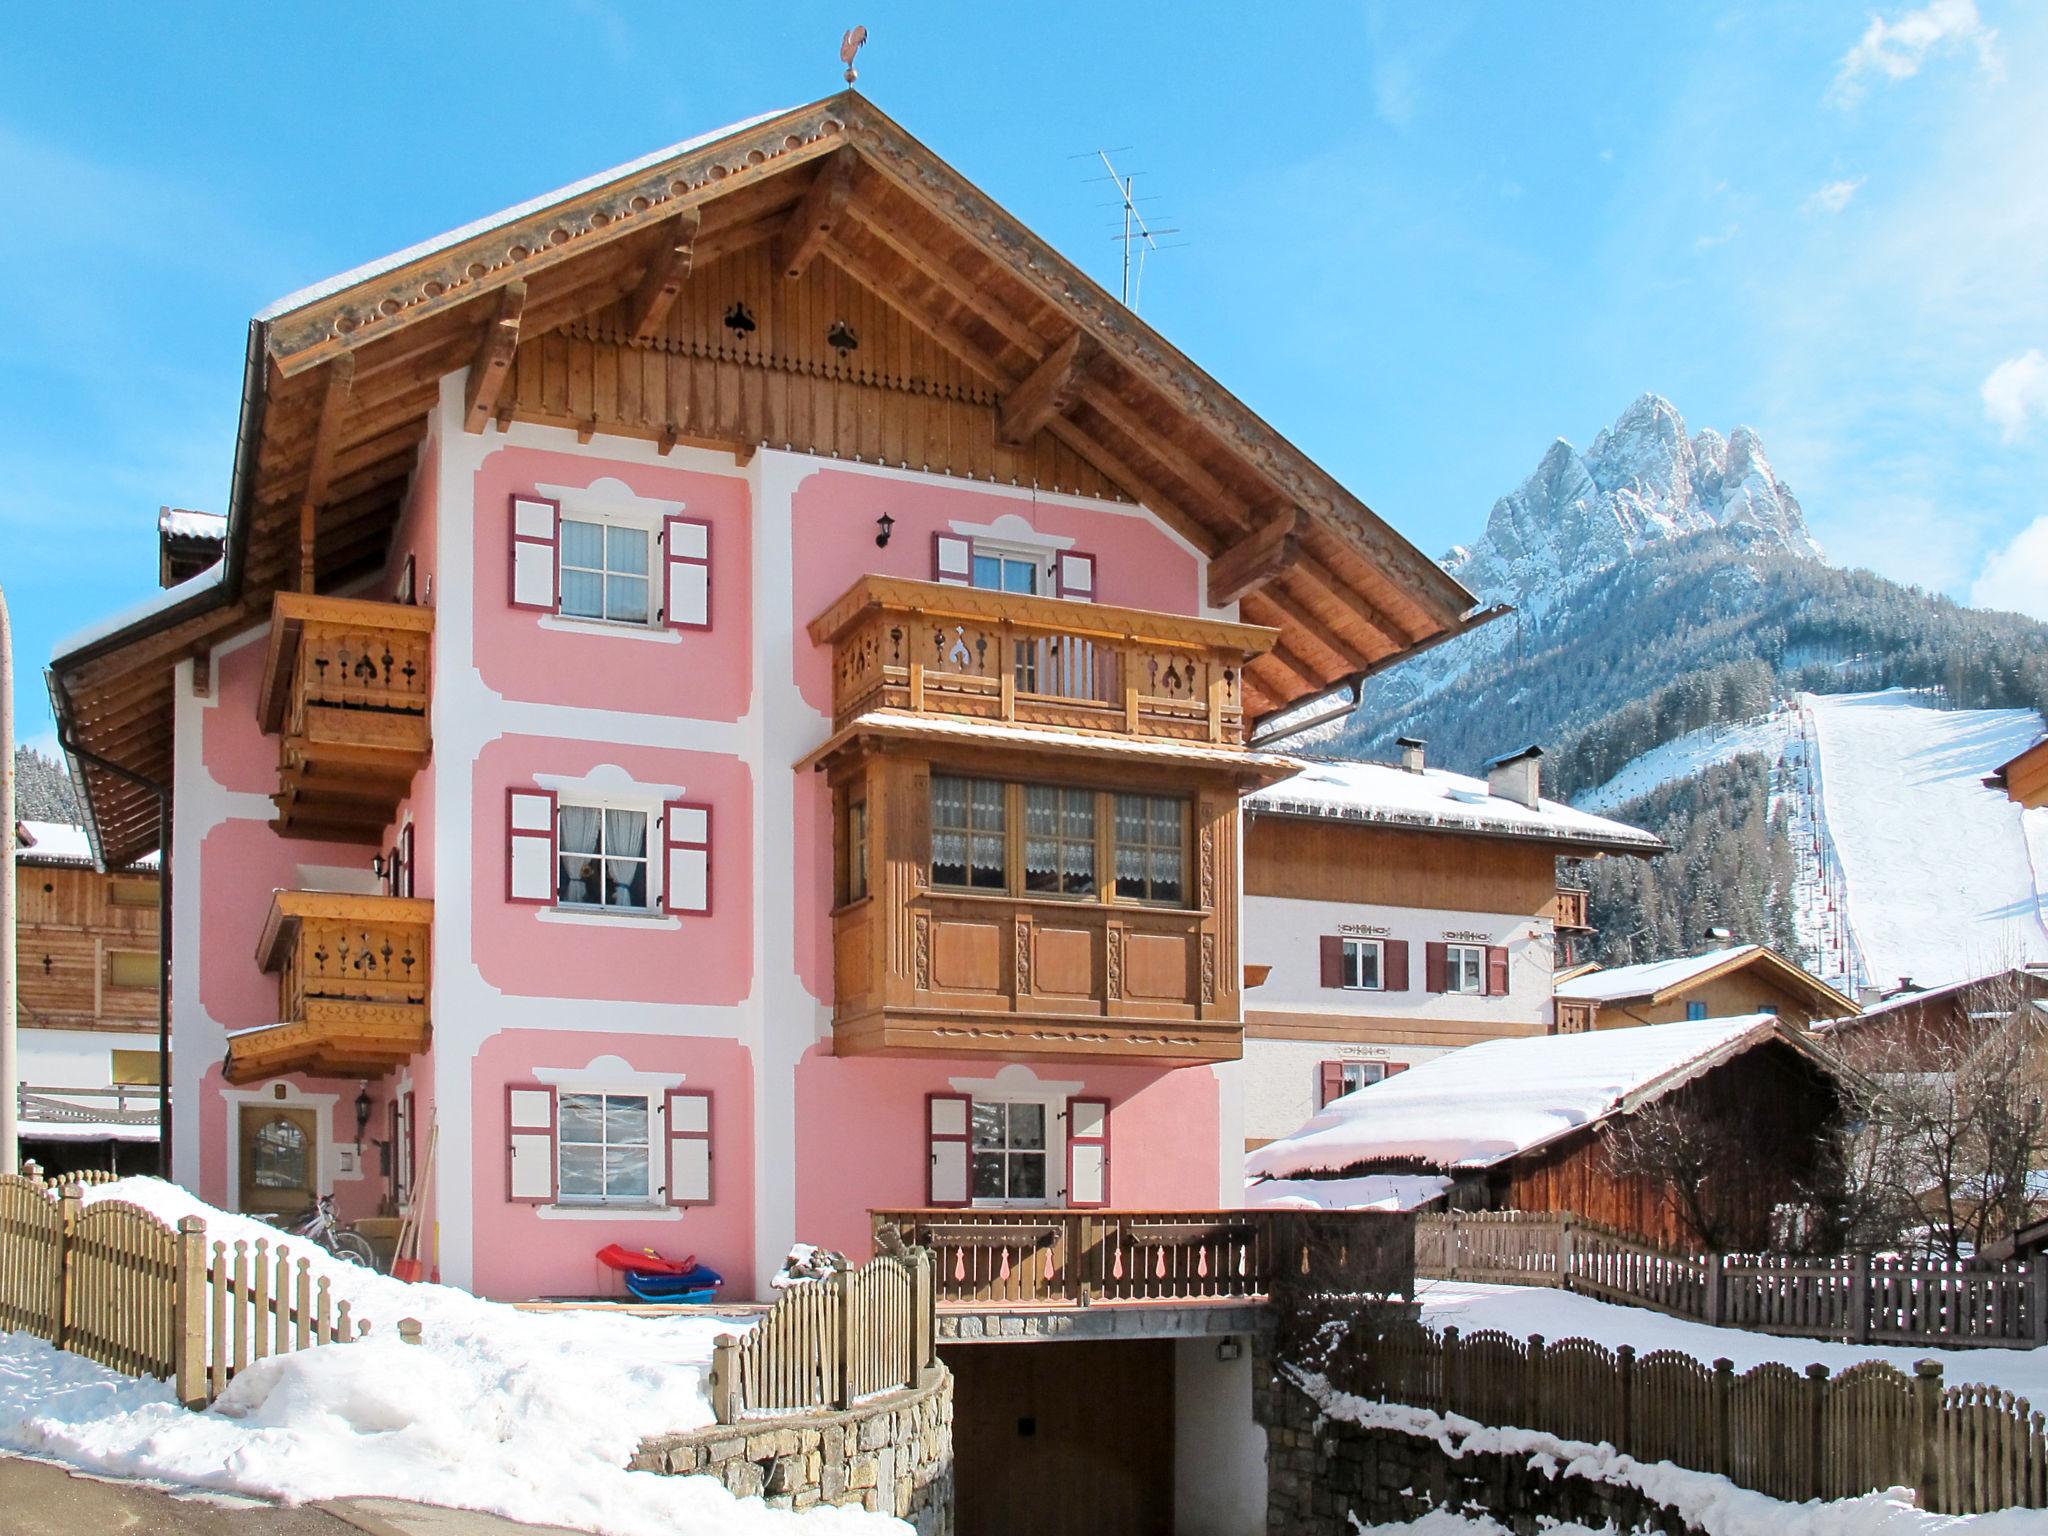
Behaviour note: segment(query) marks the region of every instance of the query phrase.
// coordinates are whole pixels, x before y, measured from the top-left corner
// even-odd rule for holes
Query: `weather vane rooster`
[[[867,40],[868,34],[865,25],[857,25],[843,35],[840,47],[840,57],[846,68],[844,77],[848,85],[854,84],[859,76],[854,66],[856,55]]]

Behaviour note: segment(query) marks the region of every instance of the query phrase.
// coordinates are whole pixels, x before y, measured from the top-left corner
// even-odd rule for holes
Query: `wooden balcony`
[[[431,900],[305,891],[277,891],[256,952],[260,969],[279,976],[279,1024],[230,1035],[226,1073],[230,1083],[244,1083],[289,1072],[361,1078],[383,1074],[426,1047],[429,1035]]]
[[[1415,1224],[1412,1214],[1254,1209],[1173,1210],[917,1208],[870,1211],[875,1230],[893,1226],[904,1242],[933,1252],[937,1299],[942,1303],[1054,1305],[1104,1301],[1171,1301],[1268,1296],[1283,1277],[1303,1277],[1319,1289],[1413,1295]]]
[[[1278,631],[1261,627],[1037,596],[867,575],[808,625],[812,643],[833,646],[835,729],[877,709],[1178,741],[1240,746],[1243,736],[1242,670],[1246,661],[1271,649]]]
[[[1589,891],[1581,889],[1559,887],[1556,891],[1553,909],[1554,923],[1558,929],[1579,932],[1593,932],[1588,916]]]
[[[282,737],[274,829],[285,835],[375,843],[392,820],[416,773],[428,761],[432,609],[279,591],[275,596],[269,648],[259,705],[263,728]]]

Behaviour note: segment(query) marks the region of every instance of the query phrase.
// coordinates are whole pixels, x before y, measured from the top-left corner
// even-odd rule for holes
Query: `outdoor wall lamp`
[[[877,547],[885,547],[889,544],[892,534],[895,519],[885,511],[877,520],[877,526],[878,530],[875,541]]]
[[[356,1126],[355,1146],[360,1153],[372,1108],[372,1102],[365,1082],[361,1086],[354,1102]]]

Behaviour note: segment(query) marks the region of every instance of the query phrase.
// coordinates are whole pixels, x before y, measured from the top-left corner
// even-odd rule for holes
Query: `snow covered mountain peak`
[[[1650,547],[1711,529],[1736,532],[1797,555],[1820,558],[1796,497],[1774,473],[1756,432],[1741,426],[1725,437],[1710,427],[1690,435],[1684,419],[1668,399],[1646,392],[1582,453],[1563,437],[1554,441],[1523,485],[1494,504],[1484,537],[1445,556],[1444,566],[1483,598],[1509,600],[1530,614],[1541,614],[1586,578]]]

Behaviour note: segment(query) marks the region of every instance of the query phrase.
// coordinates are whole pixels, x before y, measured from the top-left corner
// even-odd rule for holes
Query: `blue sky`
[[[1111,146],[1187,245],[1156,257],[1143,290],[1144,315],[1432,554],[1473,535],[1557,435],[1582,445],[1645,389],[1668,395],[1693,427],[1754,425],[1833,557],[1971,600],[2048,612],[2048,6],[1960,0],[1881,6],[1462,5],[1036,5],[995,29],[987,7],[786,3],[757,7],[588,0],[572,5],[451,5],[38,7],[12,18],[0,70],[0,293],[0,574],[14,611],[22,736],[48,733],[39,669],[56,639],[152,589],[156,507],[224,505],[246,317],[284,292],[668,142],[836,89],[840,30],[866,23],[861,85],[887,111],[1107,283],[1116,275],[1106,191],[1080,154]]]

